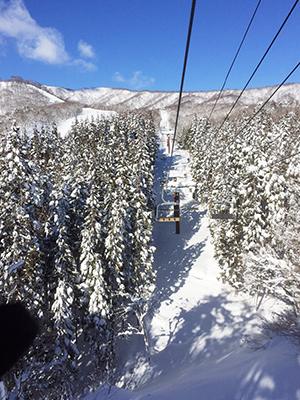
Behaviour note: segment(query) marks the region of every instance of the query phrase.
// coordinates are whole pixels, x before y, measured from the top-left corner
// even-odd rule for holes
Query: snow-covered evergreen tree
[[[204,155],[202,150],[205,140],[203,123],[196,119],[188,132],[185,142],[192,155],[193,161],[192,165],[194,178],[198,187],[202,187],[203,177],[209,177],[209,205],[212,209],[217,203],[227,209],[235,217],[223,220],[212,220],[210,225],[216,256],[221,268],[221,277],[238,290],[245,290],[251,293],[278,295],[298,309],[298,296],[296,287],[299,280],[295,266],[295,252],[292,243],[295,237],[292,232],[297,232],[296,223],[298,212],[294,207],[296,203],[295,194],[298,183],[298,158],[291,157],[299,145],[299,121],[294,113],[290,113],[276,118],[276,110],[270,107],[268,111],[263,110],[259,113],[254,112],[254,118],[244,114],[235,119],[233,123],[227,121],[217,133],[210,132],[210,146],[205,147]],[[289,158],[290,168],[279,160]],[[211,169],[208,172],[206,167],[208,158]]]
[[[143,318],[153,291],[154,275],[152,270],[153,250],[151,243],[154,201],[153,184],[153,167],[157,150],[155,130],[151,116],[134,113],[115,116],[111,121],[100,118],[82,121],[75,120],[70,133],[64,138],[60,137],[55,124],[50,127],[35,128],[30,138],[21,134],[17,126],[0,138],[0,209],[1,301],[23,300],[40,319],[41,330],[36,346],[24,359],[23,365],[15,368],[19,391],[25,399],[44,396],[55,399],[72,397],[75,393],[76,375],[84,372],[78,362],[78,358],[90,359],[93,363],[88,377],[90,386],[113,382],[115,339],[125,332],[144,331]],[[137,317],[136,326],[132,326],[132,311]],[[5,382],[13,388],[14,375]]]
[[[34,167],[29,161],[27,149],[21,137],[19,128],[14,125],[12,130],[1,141],[1,155],[0,164],[1,174],[0,185],[1,235],[1,263],[2,295],[6,301],[19,300],[23,301],[29,305],[42,294],[37,290],[40,279],[40,257],[39,227],[37,215],[40,199],[37,187],[37,180]]]

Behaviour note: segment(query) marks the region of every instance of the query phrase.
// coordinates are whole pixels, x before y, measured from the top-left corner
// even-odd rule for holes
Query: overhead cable
[[[277,164],[281,163],[298,155],[300,155],[300,151],[299,151],[295,153],[290,155],[278,160],[273,162],[269,164],[269,166],[273,166]]]
[[[291,76],[299,67],[300,66],[300,62],[297,63],[297,64],[287,76],[275,90],[267,99],[262,105],[253,115],[247,122],[235,135],[235,137],[225,146],[227,147],[234,142],[234,141],[244,130],[250,123],[263,109],[266,105],[271,99],[286,82]]]
[[[192,30],[193,21],[194,17],[196,2],[196,0],[193,0],[192,3],[190,16],[188,32],[186,47],[184,61],[183,69],[182,74],[180,90],[178,104],[176,118],[174,132],[171,151],[169,167],[168,173],[168,177],[170,176],[169,175],[172,163],[172,159],[174,150],[175,138],[176,138],[177,128],[179,116],[181,101],[183,89],[185,75],[187,63],[189,48]]]
[[[271,99],[285,83],[291,76],[299,67],[300,66],[300,62],[297,63],[297,64],[281,83],[262,105],[247,122],[235,135],[233,139],[227,144],[223,148],[221,151],[221,156],[223,152],[224,154],[224,150],[228,148],[237,138],[244,130],[250,123],[263,109],[266,105]],[[298,155],[300,155],[300,151],[272,162],[267,163],[261,170],[263,170],[271,166],[273,166],[280,163],[292,158]],[[225,175],[225,168],[224,170],[224,177]]]
[[[223,126],[226,121],[229,117],[234,108],[240,99],[242,95],[246,89],[256,73],[268,53],[278,37],[281,31],[291,15],[295,8],[299,0],[296,0],[293,6],[289,12],[287,16],[270,44],[253,72],[238,97],[223,121],[218,130],[219,131]]]
[[[210,120],[212,115],[219,100],[227,82],[227,80],[235,63],[236,60],[241,49],[246,37],[251,26],[258,9],[261,2],[261,0],[259,0],[252,16],[244,35],[240,44],[233,60],[228,71],[224,81],[221,89],[215,102],[208,118],[208,120]]]

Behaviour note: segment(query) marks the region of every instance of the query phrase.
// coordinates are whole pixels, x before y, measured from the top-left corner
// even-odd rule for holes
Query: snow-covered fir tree
[[[198,190],[203,187],[203,180],[208,182],[208,204],[212,212],[216,205],[235,217],[222,220],[212,219],[210,224],[215,253],[221,268],[221,277],[238,290],[245,290],[252,294],[273,295],[284,299],[297,310],[300,299],[297,288],[299,280],[295,257],[297,252],[292,244],[295,239],[298,223],[298,212],[294,207],[296,203],[296,188],[299,184],[298,175],[298,158],[293,156],[299,147],[299,120],[294,112],[277,117],[275,108],[269,107],[268,112],[264,109],[258,114],[255,109],[253,117],[246,114],[241,115],[232,122],[226,122],[219,131],[211,129],[207,140],[203,121],[195,119],[186,136],[185,143],[191,154],[193,174]],[[289,166],[284,161],[287,157]],[[205,143],[211,144],[205,147]]]
[[[74,384],[79,376],[83,377],[86,372],[84,363],[80,366],[77,359],[92,360],[85,378],[91,388],[96,387],[102,382],[113,383],[115,339],[131,325],[134,332],[138,331],[153,290],[154,276],[152,271],[153,249],[151,242],[154,203],[153,186],[153,168],[157,148],[155,130],[151,117],[135,113],[116,116],[108,120],[101,118],[81,121],[75,120],[70,133],[64,138],[60,137],[55,124],[50,127],[35,128],[30,137],[23,138],[16,126],[9,132],[1,136],[1,154],[0,209],[2,218],[0,228],[1,250],[1,301],[23,300],[40,320],[41,330],[35,346],[24,359],[23,365],[15,367],[13,374],[4,379],[5,386],[13,391],[14,383],[18,381],[18,392],[25,399],[41,396],[51,399],[71,398],[80,390],[80,385]],[[140,318],[134,328],[128,307]]]

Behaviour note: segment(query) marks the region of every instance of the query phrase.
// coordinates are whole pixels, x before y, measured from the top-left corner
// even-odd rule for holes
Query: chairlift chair
[[[221,220],[231,220],[235,218],[235,215],[231,212],[232,204],[230,201],[226,200],[218,200],[213,203],[210,208],[210,215],[212,219]]]
[[[173,222],[180,221],[180,217],[174,217],[174,206],[178,204],[175,202],[164,202],[156,206],[156,220],[159,222]]]
[[[156,220],[159,222],[173,222],[180,221],[180,217],[174,217],[174,206],[178,205],[178,203],[173,201],[166,201],[164,198],[165,188],[163,188],[162,193],[162,202],[156,206]]]

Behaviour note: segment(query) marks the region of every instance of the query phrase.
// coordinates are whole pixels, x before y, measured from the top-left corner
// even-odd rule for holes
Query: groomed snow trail
[[[100,400],[104,399],[123,400],[161,399],[184,400],[258,400],[291,399],[300,400],[299,366],[300,360],[297,355],[297,349],[283,338],[272,339],[261,333],[261,317],[270,314],[279,307],[273,299],[264,299],[258,313],[253,299],[236,296],[232,288],[218,280],[219,268],[213,256],[213,247],[210,241],[209,228],[209,220],[206,210],[192,200],[193,183],[191,179],[187,151],[175,149],[169,185],[170,196],[164,195],[166,200],[173,200],[172,191],[175,187],[180,189],[180,205],[181,211],[180,234],[175,234],[175,222],[162,223],[156,222],[154,228],[154,244],[157,249],[155,255],[154,268],[157,272],[157,284],[158,300],[146,322],[151,354],[150,362],[142,355],[125,374],[123,382],[130,382],[134,393],[114,387],[108,396],[101,388],[96,394],[87,396],[85,400]],[[157,201],[159,204],[161,190],[160,181],[169,164],[169,156],[167,146],[168,126],[162,117],[162,128],[160,134],[160,152],[156,167],[156,181]]]

